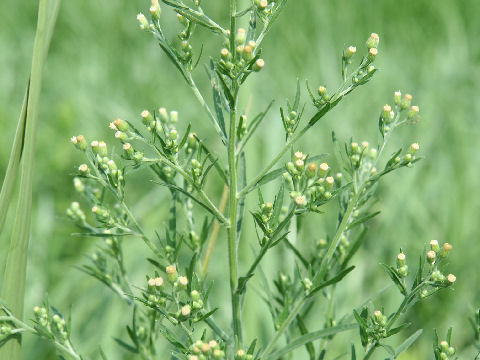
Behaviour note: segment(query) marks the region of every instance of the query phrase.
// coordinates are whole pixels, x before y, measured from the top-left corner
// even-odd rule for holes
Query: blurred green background
[[[340,140],[377,141],[377,117],[381,107],[391,101],[394,90],[412,93],[421,110],[422,120],[417,126],[403,128],[396,137],[399,145],[419,141],[425,159],[412,170],[404,170],[386,178],[380,189],[378,207],[383,212],[371,225],[367,244],[355,258],[356,273],[341,286],[337,312],[339,316],[390,282],[378,263],[392,262],[400,246],[414,259],[431,238],[454,245],[449,268],[458,278],[455,289],[416,305],[408,317],[414,325],[400,336],[405,338],[418,327],[424,327],[425,333],[404,359],[430,359],[433,327],[444,335],[449,325],[454,326],[454,343],[462,352],[460,358],[473,358],[472,335],[466,319],[480,303],[479,271],[480,245],[479,145],[480,131],[480,31],[480,2],[473,0],[364,1],[332,0],[291,1],[264,44],[265,70],[250,79],[242,96],[244,107],[251,100],[253,112],[261,111],[272,98],[277,105],[248,148],[248,174],[253,177],[280,147],[284,139],[277,107],[294,94],[296,78],[309,81],[314,87],[322,85],[335,89],[340,80],[340,55],[345,45],[355,45],[363,51],[363,43],[372,31],[379,33],[381,38],[377,66],[381,70],[373,81],[350,96],[316,126],[296,148],[314,154],[332,151],[330,132],[335,129]],[[65,217],[65,210],[75,198],[71,175],[82,159],[68,141],[71,135],[82,133],[89,139],[114,140],[107,124],[116,117],[138,121],[140,110],[162,106],[180,111],[180,119],[188,123],[217,150],[221,150],[200,107],[151,37],[139,30],[135,18],[137,12],[148,10],[149,2],[140,0],[99,2],[95,0],[65,1],[62,5],[45,72],[38,136],[33,221],[26,301],[27,317],[31,317],[30,309],[48,293],[51,302],[66,314],[71,307],[74,324],[74,339],[83,354],[97,359],[100,344],[111,359],[124,359],[113,340],[113,336],[124,336],[123,327],[129,323],[125,305],[100,284],[76,269],[95,248],[95,240],[71,237],[74,228]],[[0,4],[0,175],[3,179],[30,65],[37,9],[34,2],[3,0]],[[162,227],[161,216],[165,210],[166,191],[153,187],[146,174],[134,178],[129,200],[136,214],[153,227]],[[133,282],[138,284],[150,268],[144,259],[148,253],[135,238],[126,244]],[[53,348],[38,339],[26,337],[24,359],[54,359]],[[303,241],[313,241],[331,229],[328,215],[310,223]],[[226,1],[204,1],[205,6],[220,23],[225,24]],[[198,42],[206,41],[205,53],[217,53],[221,43],[199,30]],[[266,309],[257,307],[250,315],[250,329],[270,329],[258,315]],[[400,297],[392,291],[376,304],[392,311]],[[0,237],[0,263],[3,268],[9,236],[8,230]],[[220,278],[224,264],[221,260],[211,267],[212,279]],[[208,90],[207,77],[200,67],[197,76],[201,89]],[[219,304],[229,305],[228,294],[219,289],[215,295]],[[225,258],[224,241],[220,241],[213,260]],[[312,330],[323,326],[323,317],[309,320]],[[222,188],[213,182],[209,189],[218,200]],[[244,239],[254,241],[251,218]],[[163,20],[172,27],[179,27],[171,13]],[[341,353],[351,341],[336,341],[337,350]],[[273,270],[278,252],[267,259]],[[245,306],[256,306],[253,292]],[[248,259],[250,251],[247,244],[241,258]]]

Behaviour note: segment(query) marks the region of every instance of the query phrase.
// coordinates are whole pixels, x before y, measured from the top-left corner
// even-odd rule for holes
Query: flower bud
[[[319,165],[318,174],[321,177],[325,176],[329,169],[329,165],[327,163],[323,163]]]
[[[153,19],[155,20],[159,20],[161,12],[161,9],[159,4],[158,1],[152,1],[152,5],[149,9]]]
[[[300,170],[300,172],[304,170],[305,165],[303,160],[299,159],[295,161],[295,167],[299,172]]]
[[[318,89],[318,93],[322,98],[325,97],[325,96],[327,93],[326,87],[324,86],[320,86]]]
[[[124,141],[128,139],[128,137],[126,133],[121,131],[116,131],[115,136],[115,138],[119,140]]]
[[[134,152],[134,150],[131,144],[129,143],[124,143],[123,146],[122,146],[125,153],[125,157],[128,159],[129,159],[133,156]]]
[[[414,155],[419,149],[419,144],[417,143],[413,143],[410,145],[409,152],[410,154]]]
[[[415,119],[419,112],[419,107],[417,106],[411,106],[411,107],[408,114],[408,119],[411,120]]]
[[[191,308],[190,305],[186,304],[188,305],[186,305],[181,308],[181,312],[182,316],[187,317],[189,316],[191,312]]]
[[[406,256],[404,256],[406,255],[402,252],[397,255],[397,267],[401,267],[405,265]]]
[[[448,341],[443,340],[445,341],[441,341],[439,345],[440,345],[440,349],[443,351],[447,351],[449,346],[450,345],[446,342]]]
[[[306,176],[309,178],[313,178],[316,174],[317,167],[316,163],[312,162],[313,163],[308,164],[306,172]]]
[[[346,50],[344,56],[346,60],[352,59],[351,58],[356,52],[356,47],[352,46],[349,46]]]
[[[80,173],[84,174],[82,175],[87,175],[89,173],[89,169],[87,164],[81,164],[78,169]]]
[[[370,37],[367,40],[366,45],[368,49],[377,48],[377,47],[379,43],[379,38],[378,34],[374,33],[371,33]]]
[[[85,151],[87,147],[87,144],[85,139],[83,135],[77,135],[79,136],[74,136],[71,138],[71,142],[75,145],[76,148],[82,151]]]
[[[431,250],[427,252],[427,261],[431,264],[433,264],[435,261],[436,255],[435,251]]]
[[[325,178],[325,185],[327,190],[332,188],[332,187],[334,183],[334,178],[331,176]]]
[[[401,93],[400,91],[396,91],[394,94],[394,101],[395,105],[399,105],[401,101]]]
[[[147,110],[143,110],[141,113],[142,121],[145,126],[150,126],[153,121],[154,121],[153,117],[149,111]]]
[[[113,124],[116,128],[117,129],[123,132],[127,131],[129,127],[127,122],[118,118],[113,121]]]
[[[439,248],[439,245],[437,240],[431,240],[429,244],[430,244],[431,250],[436,251],[434,252],[438,252]]]
[[[448,274],[447,277],[447,281],[451,284],[453,284],[456,280],[456,276],[452,274]]]
[[[177,272],[176,267],[175,265],[170,265],[166,267],[166,271],[168,280],[173,283],[174,282],[176,281],[178,276]]]
[[[240,45],[245,43],[246,39],[246,33],[245,29],[241,28],[240,27],[237,31],[236,37],[236,41],[237,45]]]
[[[448,243],[444,243],[439,255],[440,255],[441,258],[443,258],[447,257],[452,248],[452,245]]]
[[[253,66],[253,70],[256,72],[259,72],[262,68],[263,70],[263,68],[265,64],[263,59],[258,59]]]
[[[253,48],[251,46],[247,45],[244,48],[243,57],[246,61],[250,61],[253,57]]]
[[[246,356],[245,351],[241,349],[239,349],[236,353],[235,359],[238,360],[244,360]]]
[[[306,197],[304,195],[300,195],[295,197],[295,202],[298,206],[302,206],[306,204]]]
[[[139,25],[142,30],[148,30],[149,28],[149,23],[146,18],[144,14],[140,13],[137,16],[137,20],[139,23]]]
[[[178,283],[181,289],[182,287],[183,289],[187,287],[188,283],[188,281],[187,277],[183,276],[182,276],[178,278]]]
[[[371,48],[368,53],[368,57],[369,61],[373,62],[377,56],[378,54],[378,50],[375,48]]]
[[[407,94],[406,93],[403,99],[400,104],[400,108],[403,110],[409,108],[411,104],[412,96],[413,95]]]
[[[220,53],[221,54],[221,58],[226,61],[230,60],[231,58],[231,54],[227,48],[223,48]]]
[[[164,107],[160,108],[159,109],[159,116],[160,120],[164,123],[168,122],[169,120],[168,114],[166,108],[162,108]]]

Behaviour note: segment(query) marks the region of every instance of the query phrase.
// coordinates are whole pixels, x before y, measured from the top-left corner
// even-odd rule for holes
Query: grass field
[[[419,141],[425,159],[412,171],[401,171],[386,179],[381,188],[377,206],[382,212],[371,224],[367,244],[357,257],[360,271],[343,286],[340,306],[355,306],[390,282],[378,263],[390,262],[401,247],[408,253],[417,254],[431,238],[453,244],[450,269],[458,278],[455,289],[415,306],[409,317],[415,328],[422,326],[426,332],[403,359],[430,359],[433,328],[444,334],[450,325],[454,327],[454,340],[462,359],[473,358],[472,336],[467,319],[480,304],[479,270],[480,246],[480,177],[480,40],[480,2],[474,0],[456,1],[405,1],[291,0],[264,46],[265,70],[251,81],[240,102],[259,110],[274,98],[279,106],[291,93],[297,78],[308,81],[315,87],[324,84],[334,89],[339,82],[340,55],[345,45],[361,46],[370,32],[378,32],[381,38],[377,66],[381,69],[374,81],[356,92],[327,116],[299,146],[303,152],[333,152],[329,134],[334,129],[340,139],[377,140],[368,136],[375,133],[379,109],[390,100],[395,89],[412,93],[421,110],[422,120],[418,125],[402,129],[404,140]],[[65,217],[65,210],[75,197],[71,175],[81,159],[69,142],[70,136],[78,133],[111,141],[113,137],[107,126],[115,117],[138,121],[140,110],[161,106],[179,110],[181,119],[192,122],[207,141],[213,135],[197,103],[186,95],[188,90],[153,40],[139,29],[134,16],[148,5],[143,0],[102,2],[90,0],[74,2],[65,0],[61,8],[45,72],[40,112],[34,190],[34,208],[27,280],[26,314],[48,294],[50,301],[66,313],[71,308],[74,321],[74,339],[84,354],[96,359],[99,343],[111,359],[124,359],[112,338],[121,335],[130,318],[120,316],[126,307],[103,286],[77,269],[84,261],[84,254],[93,252],[95,240],[71,237],[76,230]],[[2,0],[0,6],[0,176],[4,174],[29,71],[37,9],[32,2]],[[257,156],[249,165],[248,174],[253,176],[282,144],[282,125],[275,109],[246,151]],[[137,177],[130,193],[135,212],[153,227],[157,218],[145,213],[148,204],[164,215],[165,190],[153,187],[146,179]],[[127,243],[128,263],[134,266],[133,281],[142,281],[149,264],[142,259],[149,253],[134,243]],[[54,349],[34,338],[26,337],[23,359],[54,359]],[[325,229],[323,220],[310,224],[301,241],[314,241]],[[0,238],[0,263],[3,268],[9,237],[9,228]],[[225,20],[223,2],[205,1],[205,6]],[[224,257],[226,245],[221,240],[213,256]],[[198,81],[202,88],[208,87],[208,78],[199,70]],[[273,252],[267,261],[272,264],[280,260],[282,252]],[[393,291],[385,295],[384,305],[398,300]],[[250,321],[251,327],[262,328],[262,315]],[[256,300],[252,294],[245,306],[254,306]],[[221,185],[212,183],[210,187],[217,190],[220,199]],[[223,271],[221,261],[211,273]],[[215,296],[228,300],[226,293],[217,292]],[[349,347],[338,338],[338,349]],[[246,245],[241,258],[251,256]],[[219,44],[209,42],[206,47],[219,48]],[[204,40],[206,33],[200,32],[199,38]]]

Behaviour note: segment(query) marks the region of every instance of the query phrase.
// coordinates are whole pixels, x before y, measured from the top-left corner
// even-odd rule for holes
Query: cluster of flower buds
[[[456,276],[452,274],[445,275],[439,270],[438,266],[441,260],[445,259],[448,255],[452,248],[452,245],[448,243],[444,243],[441,247],[437,240],[430,240],[430,249],[425,255],[427,263],[430,264],[431,274],[431,280],[437,283],[444,284],[442,285],[450,286],[454,284],[456,280]],[[430,293],[429,289],[423,289],[420,295],[422,298],[427,297]]]
[[[147,292],[145,296],[151,306],[154,307],[169,308],[174,305],[173,299],[177,299],[180,301],[176,305],[178,309],[174,316],[177,321],[185,321],[193,316],[204,308],[204,304],[200,292],[196,290],[192,290],[188,293],[188,289],[189,281],[187,277],[178,275],[176,265],[168,265],[165,270],[167,275],[167,280],[166,282],[161,276],[155,276],[148,279],[147,284]],[[173,296],[167,293],[167,291],[171,291]],[[171,286],[167,289],[167,281],[170,285]]]
[[[415,105],[412,105],[412,95],[408,94],[403,95],[399,90],[394,93],[394,106],[387,104],[384,106],[381,112],[379,121],[381,126],[382,135],[384,136],[388,133],[395,127],[405,123],[416,123],[419,119],[419,107]]]
[[[149,11],[151,15],[152,20],[157,24],[159,22],[161,14],[161,8],[159,4],[159,0],[151,0],[151,5],[149,9]],[[143,13],[139,13],[137,16],[137,20],[141,29],[149,31],[153,29],[154,28],[154,24],[150,23],[149,22],[146,17]]]
[[[215,340],[205,341],[198,340],[189,347],[190,355],[188,355],[188,360],[206,360],[221,359],[225,359],[225,352],[222,344]]]
[[[387,331],[386,327],[387,323],[387,316],[386,316],[379,310],[377,310],[373,312],[372,322],[374,330],[374,336],[376,339],[380,339],[386,337],[387,335]]]
[[[184,65],[185,64],[191,63],[192,59],[192,45],[190,44],[190,40],[192,33],[190,24],[190,20],[180,14],[177,14],[177,18],[180,24],[184,26],[183,30],[177,35],[180,40],[181,52],[179,60],[180,59]]]
[[[318,165],[314,162],[307,162],[307,156],[301,152],[296,152],[292,161],[286,163],[286,172],[282,175],[290,188],[290,196],[295,202],[298,207],[308,207],[315,212],[318,206],[331,199],[333,190],[340,185],[342,176],[338,173],[335,177],[329,175],[330,169],[327,163],[322,163]]]
[[[300,118],[298,114],[295,110],[291,110],[286,117],[282,119],[284,123],[284,127],[288,137],[290,137],[294,133],[297,128],[298,127]]]
[[[408,267],[406,264],[406,257],[402,250],[397,256],[397,274],[402,278],[404,278],[408,276]]]
[[[445,340],[443,340],[436,346],[434,350],[435,350],[436,359],[441,360],[447,360],[454,359],[454,356],[456,352],[456,349],[450,344]]]
[[[72,202],[70,206],[66,211],[67,215],[70,219],[76,223],[83,224],[85,223],[86,219],[85,213],[81,210],[80,205],[78,202]]]
[[[45,307],[39,307],[37,306],[33,309],[36,322],[41,327],[46,329],[54,335],[56,339],[63,343],[68,340],[68,334],[65,320],[62,316],[57,313],[53,314],[53,315],[49,313]]]
[[[218,63],[220,69],[225,75],[234,76],[246,70],[257,72],[263,68],[265,64],[263,59],[255,57],[257,43],[253,40],[249,40],[247,43],[247,35],[244,28],[239,28],[236,33],[235,54],[231,53],[228,40],[224,48],[221,49],[220,54],[220,59]]]
[[[142,120],[144,124],[150,132],[155,133],[158,137],[163,137],[165,144],[165,150],[172,154],[176,154],[179,150],[178,143],[178,131],[176,127],[178,120],[178,111],[172,111],[171,110],[169,114],[166,109],[162,107],[158,111],[158,118],[154,119],[152,115],[148,110],[144,110],[141,114]]]

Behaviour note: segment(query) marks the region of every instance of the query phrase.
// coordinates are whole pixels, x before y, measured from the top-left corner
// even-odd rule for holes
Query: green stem
[[[378,342],[373,343],[375,344],[370,345],[369,349],[368,350],[363,359],[364,360],[366,360],[370,358],[371,357],[378,346]]]
[[[237,190],[237,175],[235,157],[236,119],[236,101],[230,111],[230,129],[228,147],[229,183],[230,183],[229,192],[229,217],[228,240],[229,263],[230,273],[230,286],[232,302],[232,313],[234,336],[237,348],[241,348],[242,340],[241,318],[240,311],[240,298],[236,291],[238,286],[238,265],[237,242],[237,228],[236,224],[238,207]]]

